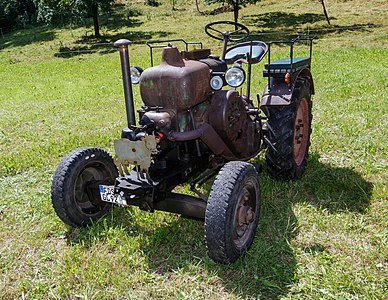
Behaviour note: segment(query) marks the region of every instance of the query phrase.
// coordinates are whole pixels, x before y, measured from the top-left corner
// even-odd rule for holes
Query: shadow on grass
[[[143,44],[148,40],[162,38],[167,36],[171,33],[165,31],[145,32],[139,32],[129,31],[124,33],[110,34],[105,35],[101,38],[97,39],[92,37],[84,37],[76,42],[81,45],[70,47],[64,46],[60,46],[59,51],[54,54],[55,57],[68,58],[83,54],[91,54],[96,53],[105,54],[110,53],[118,51],[113,45],[114,42],[121,38],[129,39],[132,43],[137,44]]]
[[[261,183],[262,206],[260,219],[255,241],[248,253],[232,265],[216,264],[207,257],[203,234],[204,233],[203,222],[177,216],[162,224],[157,224],[147,231],[138,220],[134,219],[123,209],[115,208],[113,217],[102,219],[106,227],[120,227],[130,236],[144,235],[145,239],[139,248],[146,259],[151,273],[176,278],[178,270],[196,278],[206,278],[208,282],[212,281],[214,285],[223,287],[231,293],[249,298],[259,298],[272,299],[280,297],[288,293],[290,285],[297,281],[296,273],[297,269],[297,262],[290,243],[298,234],[298,221],[293,211],[293,205],[299,203],[308,203],[333,214],[346,211],[364,213],[369,206],[373,185],[366,181],[357,173],[351,169],[334,167],[320,162],[318,154],[313,154],[309,161],[309,165],[304,176],[299,181],[283,182],[270,179],[265,171],[260,177]],[[100,243],[104,243],[104,228],[101,221],[83,231],[75,237],[69,236],[69,241],[79,243],[88,246],[88,240],[95,242],[99,235],[103,235]],[[317,254],[325,250],[321,244],[312,244],[305,247],[303,251]],[[203,279],[199,279],[198,286],[206,292],[206,286],[202,286]]]
[[[51,27],[45,26],[41,26],[39,27],[33,27],[11,32],[6,34],[4,38],[0,39],[0,50],[2,49],[25,46],[34,43],[51,41],[55,39],[55,35],[54,31]]]
[[[129,30],[125,32],[121,31],[124,28],[140,28],[143,23],[136,18],[138,16],[142,14],[140,12],[135,10],[126,8],[124,4],[115,4],[114,9],[102,16],[101,21],[101,32],[103,32],[101,37],[97,38],[92,35],[86,35],[75,41],[76,46],[67,46],[61,45],[58,50],[54,55],[55,57],[68,58],[84,54],[91,54],[95,53],[104,54],[111,53],[118,50],[112,44],[117,40],[123,38],[129,39],[133,44],[141,44],[148,40],[162,38],[167,36],[172,33],[165,31],[135,31]],[[92,27],[91,18],[86,20],[88,26]]]
[[[347,211],[364,213],[369,206],[373,188],[373,184],[365,180],[351,168],[338,168],[325,164],[320,163],[318,155],[312,155],[309,164],[308,171],[303,178],[303,193],[306,200],[310,203],[319,207],[327,210],[332,213]]]
[[[278,12],[271,12],[255,15],[248,15],[243,17],[242,20],[246,25],[267,28],[276,30],[280,28],[292,28],[309,23],[314,23],[326,20],[323,14],[308,13],[300,14],[282,12]]]
[[[247,15],[242,18],[243,23],[254,28],[251,33],[253,39],[261,39],[265,41],[280,40],[289,39],[295,37],[296,34],[309,34],[318,38],[323,38],[326,36],[336,34],[344,34],[354,32],[371,32],[373,28],[379,27],[380,25],[368,23],[369,24],[355,24],[346,26],[336,25],[325,25],[315,29],[314,24],[325,20],[324,14],[319,14],[309,13],[299,14],[280,12],[270,12],[256,15]],[[300,27],[300,26],[311,25],[311,29],[307,30]],[[331,18],[331,20],[335,20],[335,18]]]
[[[207,257],[203,237],[204,230],[202,222],[184,219],[179,220],[167,226],[160,226],[154,233],[143,251],[148,257],[148,262],[151,269],[158,273],[169,275],[174,270],[185,268],[190,272],[190,266],[200,264],[203,270],[210,275],[216,276],[225,288],[231,292],[250,298],[277,298],[288,293],[288,288],[296,279],[297,262],[289,243],[298,235],[298,221],[293,212],[292,205],[299,202],[306,202],[332,213],[337,213],[345,211],[364,213],[369,205],[372,191],[372,184],[364,180],[359,174],[348,168],[336,168],[320,162],[318,155],[313,154],[309,162],[309,167],[301,180],[293,182],[280,182],[272,179],[265,173],[261,174],[262,197],[262,211],[255,241],[249,252],[235,263],[231,265],[216,264]],[[325,250],[321,244],[311,244],[303,250],[310,253],[319,253]]]

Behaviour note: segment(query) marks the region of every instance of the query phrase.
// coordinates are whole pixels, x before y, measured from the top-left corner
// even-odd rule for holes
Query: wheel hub
[[[251,199],[251,195],[248,190],[244,189],[240,198],[239,203],[237,207],[235,218],[235,232],[236,230],[235,242],[238,244],[243,242],[246,237],[249,236],[250,224],[254,222],[255,218],[255,211]]]
[[[294,160],[298,166],[302,164],[305,158],[308,144],[309,124],[309,116],[308,103],[306,99],[302,98],[299,104],[296,117],[294,129]]]

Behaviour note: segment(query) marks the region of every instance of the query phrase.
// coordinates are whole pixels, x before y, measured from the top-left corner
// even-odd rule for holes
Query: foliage
[[[99,9],[101,9],[105,11],[110,10],[112,4],[113,4],[114,0],[75,0],[75,6],[79,8],[79,10],[85,13],[93,18],[93,22],[95,37],[100,37],[98,14]]]
[[[61,22],[61,26],[66,23],[80,23],[84,18],[93,17],[95,30],[95,35],[99,37],[98,10],[106,11],[110,10],[114,0],[9,0],[0,0],[0,28],[11,30],[13,26],[18,25],[34,24],[40,22],[48,24]]]
[[[4,28],[10,30],[13,26],[18,24],[23,25],[34,23],[36,19],[36,5],[35,0],[0,0],[0,28]]]

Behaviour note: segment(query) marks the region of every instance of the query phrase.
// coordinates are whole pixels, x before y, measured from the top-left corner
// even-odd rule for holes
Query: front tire
[[[290,104],[285,106],[265,106],[262,108],[267,117],[268,138],[271,145],[267,149],[266,154],[267,170],[271,177],[284,180],[294,180],[300,178],[304,172],[307,161],[310,142],[312,114],[311,111],[312,106],[310,86],[308,78],[298,78],[295,86]]]
[[[214,182],[209,195],[205,216],[205,239],[209,257],[215,261],[225,263],[231,263],[237,260],[239,256],[249,249],[254,239],[258,222],[260,209],[260,193],[258,173],[252,164],[239,161],[234,161],[226,164],[222,167]]]
[[[113,184],[115,179],[118,175],[117,169],[112,158],[108,153],[101,149],[95,148],[80,148],[69,153],[60,163],[53,176],[51,192],[53,208],[61,220],[70,226],[77,227],[88,225],[108,212],[112,205],[101,201],[99,193],[98,184]]]

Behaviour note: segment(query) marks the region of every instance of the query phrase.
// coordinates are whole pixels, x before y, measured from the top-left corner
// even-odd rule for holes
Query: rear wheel
[[[263,110],[267,117],[268,133],[268,138],[271,144],[268,148],[266,154],[267,168],[270,175],[274,178],[288,180],[293,180],[301,177],[304,172],[307,161],[310,142],[311,126],[312,116],[311,109],[312,105],[310,87],[308,79],[304,78],[299,78],[296,83],[290,104],[286,106],[264,106]]]
[[[260,210],[260,194],[258,174],[253,165],[245,162],[236,161],[228,163],[221,169],[214,182],[209,196],[205,216],[205,238],[209,257],[216,261],[226,263],[231,263],[237,260],[241,254],[247,251],[251,245],[255,236]]]
[[[74,227],[85,226],[102,216],[112,207],[112,204],[101,201],[99,193],[99,184],[113,184],[115,179],[118,175],[117,169],[111,156],[103,150],[96,148],[80,148],[70,153],[61,161],[53,176],[51,192],[53,206],[58,216],[66,223]]]

